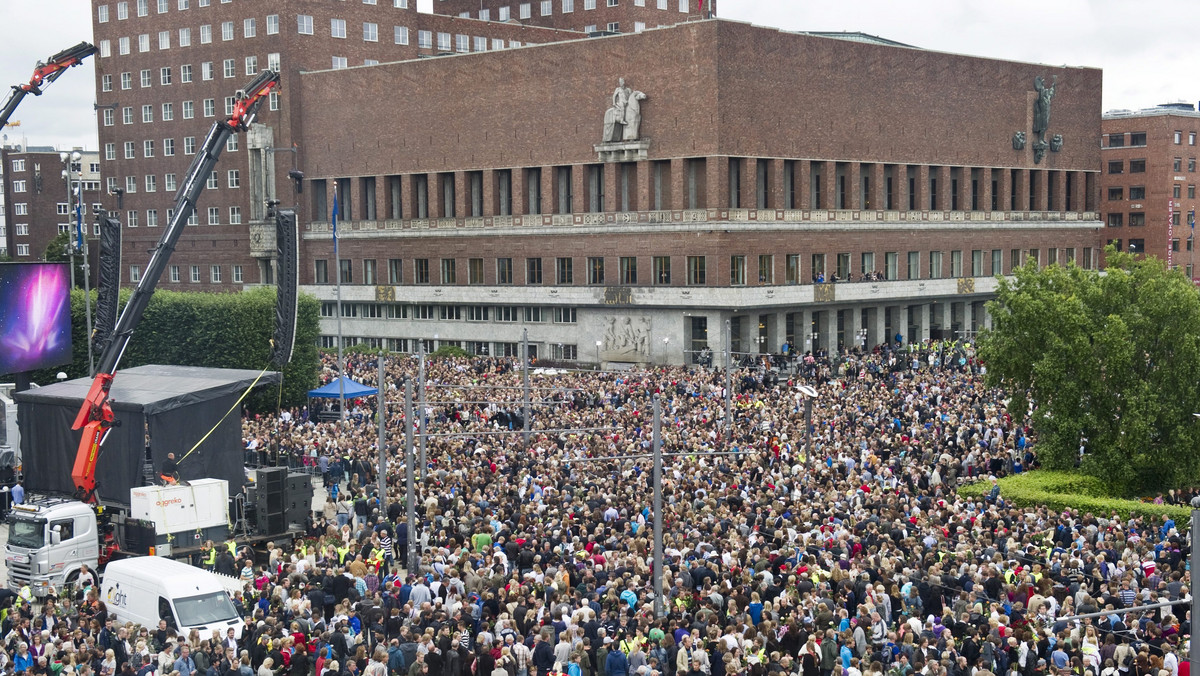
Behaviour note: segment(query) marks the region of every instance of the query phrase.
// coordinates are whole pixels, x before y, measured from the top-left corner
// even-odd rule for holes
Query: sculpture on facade
[[[618,85],[612,94],[611,106],[605,111],[602,143],[639,140],[641,117],[640,102],[648,98],[643,92],[631,89],[626,83],[624,78],[620,78]]]
[[[1053,76],[1052,83],[1049,87],[1045,86],[1044,79],[1038,75],[1033,82],[1038,95],[1034,103],[1033,126],[1033,131],[1037,136],[1039,141],[1045,142],[1045,134],[1048,129],[1050,120],[1051,104],[1056,92],[1057,76]]]
[[[1013,149],[1019,151],[1024,149],[1026,145],[1026,135],[1024,131],[1018,131],[1013,134],[1012,145]]]
[[[1050,150],[1053,152],[1057,152],[1061,151],[1064,143],[1062,134],[1055,134],[1050,141]]]

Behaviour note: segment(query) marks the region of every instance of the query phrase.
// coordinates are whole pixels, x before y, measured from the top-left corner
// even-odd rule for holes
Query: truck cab
[[[100,550],[100,540],[96,515],[91,507],[78,501],[56,498],[37,498],[15,506],[6,519],[9,529],[9,537],[4,549],[8,573],[7,587],[15,591],[28,584],[36,596],[43,597],[53,588],[58,589],[67,583],[74,583],[83,564],[96,569]]]

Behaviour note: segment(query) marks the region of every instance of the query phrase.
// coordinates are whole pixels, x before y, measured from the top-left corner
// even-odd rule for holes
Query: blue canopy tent
[[[339,392],[340,377],[321,387],[309,391],[307,396],[311,399],[338,399],[342,395],[347,401],[366,396],[372,396],[377,394],[377,388],[367,386],[347,378],[344,382],[344,390]],[[336,420],[340,415],[337,402],[333,402],[327,409],[315,406],[310,406],[310,410],[314,411],[317,420]]]

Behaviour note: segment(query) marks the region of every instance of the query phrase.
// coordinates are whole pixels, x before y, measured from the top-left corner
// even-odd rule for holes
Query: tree
[[[1054,265],[1039,270],[1033,261],[1014,272],[1014,279],[1001,281],[996,299],[988,304],[994,327],[980,335],[979,355],[988,368],[988,383],[1007,388],[1012,394],[1008,409],[1017,420],[1024,419],[1032,407],[1031,421],[1038,435],[1038,457],[1048,469],[1077,469],[1103,481],[1114,494],[1135,494],[1195,483],[1200,477],[1200,422],[1192,414],[1200,411],[1200,294],[1179,270],[1168,271],[1159,258],[1138,259],[1108,248],[1106,273]]]
[[[70,248],[72,240],[71,233],[64,232],[59,234],[48,243],[43,253],[43,260],[50,262],[62,262],[67,263],[71,262]],[[75,286],[81,289],[84,285],[84,272],[82,268],[82,257],[72,269],[72,274],[75,279]]]

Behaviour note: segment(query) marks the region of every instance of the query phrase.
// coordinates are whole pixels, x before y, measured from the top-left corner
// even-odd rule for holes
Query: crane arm
[[[69,68],[80,64],[84,58],[94,55],[98,50],[93,44],[84,41],[75,46],[62,51],[37,64],[29,82],[13,86],[12,91],[0,109],[0,127],[4,126],[26,95],[31,93],[37,96],[41,95],[43,86],[53,82]]]
[[[119,363],[161,277],[195,207],[195,203],[230,136],[235,133],[247,130],[254,121],[259,109],[279,83],[279,74],[265,69],[243,89],[237,92],[233,113],[227,119],[215,121],[192,162],[176,195],[173,216],[163,232],[144,273],[116,322],[111,337],[100,356],[95,377],[71,429],[84,429],[72,473],[73,483],[82,500],[90,502],[95,500],[95,469],[101,444],[108,431],[115,423],[109,400],[109,391]]]

